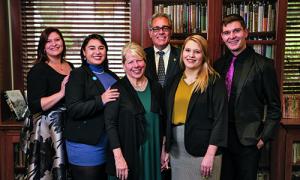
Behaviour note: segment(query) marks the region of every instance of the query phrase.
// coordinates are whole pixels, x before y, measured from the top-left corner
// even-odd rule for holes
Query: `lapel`
[[[193,92],[189,102],[186,116],[186,121],[188,120],[192,110],[195,105],[195,104],[197,101],[198,97],[200,94],[200,92]]]
[[[171,76],[175,74],[174,70],[175,72],[176,70],[176,66],[179,60],[178,58],[179,56],[177,50],[176,52],[176,47],[175,49],[172,45],[171,47],[170,54],[169,58],[168,63],[166,74],[166,79],[167,79]]]
[[[137,92],[135,90],[132,86],[130,82],[127,77],[126,75],[122,80],[121,78],[121,82],[124,88],[127,92],[129,96],[127,98],[131,100],[134,106],[136,113],[137,114],[144,114],[145,112],[145,110],[143,105],[138,96]]]
[[[173,117],[172,115],[174,104],[175,95],[180,79],[181,81],[182,73],[181,73],[177,75],[175,79],[174,77],[174,81],[171,86],[169,90],[170,91],[165,91],[170,94],[168,96],[168,101],[167,105],[168,107],[168,111],[166,111],[170,113],[170,115],[169,117],[171,117],[170,122],[172,122]]]
[[[243,88],[247,82],[247,80],[249,73],[252,68],[253,64],[253,58],[249,57],[243,60],[245,61],[242,66],[242,70],[240,76],[239,82],[237,82],[237,89],[236,93],[237,92],[236,96],[235,103],[237,103],[241,92]]]
[[[151,77],[152,79],[157,81],[158,79],[158,77],[156,71],[155,56],[154,48],[152,46],[149,50],[149,52],[147,52],[148,57],[147,60],[147,66],[150,66],[147,68],[149,71],[149,75],[153,76]]]
[[[88,75],[89,77],[87,78],[90,78],[97,88],[97,90],[100,94],[100,92],[104,92],[105,90],[103,86],[98,79],[92,72],[88,67],[87,65],[83,65],[83,68]]]

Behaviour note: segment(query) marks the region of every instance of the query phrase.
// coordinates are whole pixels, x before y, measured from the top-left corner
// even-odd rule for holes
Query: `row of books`
[[[253,47],[254,50],[258,53],[264,56],[269,58],[274,59],[275,56],[274,45],[268,45],[258,44],[254,44]]]
[[[295,163],[300,164],[300,142],[295,142],[297,143],[293,143],[293,163],[295,164],[297,164]]]
[[[263,1],[259,2],[260,1],[256,1],[254,2],[250,2],[246,3],[244,2],[227,4],[223,6],[223,15],[233,14],[240,14],[244,19],[247,27],[250,32],[269,32],[274,31],[275,27],[275,5],[268,2]]]
[[[283,99],[283,118],[299,118],[300,116],[300,94],[284,94]]]
[[[154,5],[154,13],[165,13],[169,15],[173,23],[173,29],[174,33],[206,33],[208,24],[208,12],[206,3],[188,3],[172,4],[160,4]],[[270,32],[274,31],[275,27],[275,5],[269,2],[263,1],[246,2],[237,2],[223,5],[223,15],[233,14],[231,13],[239,14],[243,17],[246,23],[247,27],[250,32]]]
[[[205,3],[185,3],[181,4],[159,4],[154,6],[154,12],[157,13],[165,13],[169,15],[173,23],[173,32],[176,33],[206,33],[207,31],[208,22],[207,9],[207,4]]]

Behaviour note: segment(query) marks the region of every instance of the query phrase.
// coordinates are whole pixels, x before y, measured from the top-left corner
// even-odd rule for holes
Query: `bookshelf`
[[[235,13],[239,14],[244,17],[246,23],[250,33],[249,34],[248,44],[252,45],[257,52],[270,58],[275,59],[275,50],[276,38],[275,27],[276,5],[276,1],[268,0],[270,1],[229,1],[227,0],[223,2],[220,0],[213,3],[208,1],[180,1],[176,0],[170,1],[158,1],[154,0],[153,3],[154,7],[153,12],[163,12],[169,14],[173,22],[173,34],[171,43],[174,44],[180,45],[187,36],[191,34],[200,34],[206,38],[210,42],[214,39],[219,41],[213,43],[221,45],[221,51],[217,49],[217,50],[210,49],[210,54],[214,54],[213,59],[217,59],[217,52],[222,52],[224,48],[223,44],[216,34],[212,31],[212,22],[221,22],[222,17],[228,14]],[[210,17],[212,9],[217,9],[211,6],[217,6],[221,4],[220,12],[216,14],[211,18]]]
[[[0,13],[2,18],[0,18],[0,39],[4,41],[0,41],[0,58],[4,60],[0,62],[0,92],[10,89],[12,89],[12,83],[15,89],[23,89],[23,79],[19,52],[20,52],[21,30],[18,26],[20,23],[20,8],[19,1],[11,1],[11,14],[13,29],[14,61],[10,62],[9,46],[7,44],[9,41],[9,28],[7,25],[8,14],[7,16],[7,1],[0,1]],[[298,162],[287,161],[287,159],[293,159],[293,143],[299,143],[300,121],[300,117],[296,118],[283,118],[280,127],[279,131],[270,147],[270,151],[267,151],[271,158],[267,161],[266,165],[262,165],[262,170],[266,169],[270,171],[270,175],[269,180],[291,180],[291,177],[296,173],[299,166]],[[21,123],[10,119],[9,109],[6,106],[5,100],[1,96],[0,109],[0,179],[14,179],[18,172],[23,172],[22,168],[15,168],[14,148],[19,140],[19,132],[21,128]],[[285,29],[287,5],[287,0],[266,0],[275,8],[274,31],[258,32],[251,32],[248,43],[255,45],[272,45],[274,54],[275,63],[279,85],[282,89],[282,71],[284,55]],[[240,4],[245,2],[248,3],[255,1],[245,0],[247,1],[237,0],[190,0],[187,2],[191,3],[206,4],[207,12],[206,31],[197,32],[207,38],[209,47],[208,48],[212,60],[216,59],[222,54],[223,48],[223,44],[221,38],[221,28],[220,26],[223,14],[223,7],[228,6],[233,3]],[[148,38],[147,21],[151,16],[154,11],[154,6],[160,4],[169,5],[186,3],[186,0],[131,0],[132,10],[131,14],[133,18],[131,23],[132,31],[132,40],[139,42],[145,47],[150,46],[152,41]],[[182,43],[183,41],[190,33],[174,33],[172,37],[172,43],[177,45]],[[255,0],[256,3],[263,0]],[[13,70],[10,68],[13,63]],[[13,72],[13,78],[10,76]]]
[[[168,13],[172,6],[182,5],[185,7],[194,7],[189,5],[193,4],[198,5],[205,5],[206,9],[206,31],[202,31],[201,16],[195,19],[200,19],[200,27],[196,27],[196,31],[184,31],[181,33],[175,32],[172,37],[171,43],[178,45],[182,44],[184,39],[189,35],[196,33],[205,37],[208,41],[210,58],[214,61],[224,52],[224,44],[221,38],[221,25],[222,17],[229,13],[237,13],[243,15],[244,19],[247,19],[247,24],[250,31],[247,43],[253,46],[256,51],[275,60],[275,66],[282,100],[286,99],[282,92],[282,85],[284,53],[286,18],[287,4],[289,0],[216,0],[212,1],[208,0],[191,0],[187,1],[179,0],[153,0],[153,12],[158,11]],[[293,157],[293,144],[300,142],[300,135],[295,133],[300,131],[300,117],[288,112],[289,117],[294,117],[294,120],[282,118],[279,131],[274,141],[271,142],[270,146],[265,148],[260,164],[260,167],[257,179],[280,180],[291,180],[292,176],[296,176],[300,168],[299,161],[293,164],[287,161]],[[253,21],[254,17],[258,20]],[[185,12],[194,12],[192,10]],[[175,15],[171,15],[173,18]]]
[[[12,89],[26,89],[24,82],[23,63],[21,60],[22,39],[21,16],[22,18],[21,9],[21,1],[14,1],[0,1],[0,40],[1,38],[0,47],[0,124],[0,180],[9,180],[21,178],[23,173],[26,170],[19,164],[20,157],[15,154],[19,154],[18,148],[19,136],[23,123],[12,119],[11,113],[4,99],[3,92]],[[143,38],[148,36],[146,25],[147,19],[141,10],[152,6],[152,1],[144,0],[129,0],[132,6],[131,15],[133,17],[130,25],[132,30],[131,35],[132,40],[138,42],[143,42]],[[9,50],[13,49],[12,52]],[[151,5],[147,4],[151,3]]]
[[[284,154],[285,158],[284,169],[285,173],[284,175],[284,179],[288,180],[293,179],[299,179],[300,177],[300,126],[300,117],[297,119],[293,118],[287,119],[283,119],[282,124],[284,129],[283,130],[285,134],[285,143],[282,145],[286,150]]]
[[[19,132],[21,128],[21,125],[13,120],[11,120],[12,122],[7,123],[7,121],[1,124],[0,129],[0,144],[1,142],[0,151],[0,156],[1,154],[0,163],[0,179],[22,179],[25,169],[24,163],[25,163],[22,158],[24,158],[23,154],[22,153],[19,149],[18,142],[19,144]]]

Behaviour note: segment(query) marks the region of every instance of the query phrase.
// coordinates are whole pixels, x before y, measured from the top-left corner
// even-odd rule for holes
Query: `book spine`
[[[258,15],[257,30],[258,32],[262,32],[263,30],[263,26],[264,12],[264,8],[262,3],[259,3],[258,8],[258,13],[257,17]]]

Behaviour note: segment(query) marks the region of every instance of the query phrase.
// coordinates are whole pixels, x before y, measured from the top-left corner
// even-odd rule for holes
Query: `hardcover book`
[[[17,120],[22,120],[29,114],[29,110],[26,102],[25,99],[20,90],[7,90],[9,91],[5,91],[4,94],[5,99],[13,115],[13,119],[14,118]]]

